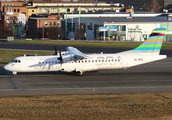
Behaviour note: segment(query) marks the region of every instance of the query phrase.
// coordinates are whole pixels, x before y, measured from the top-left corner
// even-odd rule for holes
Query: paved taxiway
[[[16,77],[12,76],[10,72],[4,70],[2,65],[0,68],[0,95],[38,95],[61,94],[87,94],[92,93],[90,94],[99,93],[125,93],[132,92],[130,93],[141,92],[172,92],[172,52],[167,52],[169,57],[166,59],[146,64],[126,69],[116,70],[102,70],[94,72],[89,72],[82,76],[78,76],[74,74],[70,74],[57,72],[45,73],[19,73]],[[95,52],[99,52],[99,47],[98,50],[94,49]],[[109,48],[106,49],[110,50]]]

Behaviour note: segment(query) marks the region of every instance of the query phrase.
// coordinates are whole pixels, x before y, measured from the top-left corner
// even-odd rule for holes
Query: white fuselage
[[[53,71],[76,72],[82,72],[98,70],[103,69],[123,69],[134,66],[150,62],[166,58],[166,55],[157,55],[137,54],[122,54],[119,53],[115,54],[90,54],[88,59],[78,59],[73,56],[74,55],[67,54],[62,56],[63,58],[63,63],[59,62],[61,61],[56,58],[60,57],[58,55],[48,56],[28,56],[18,57],[13,60],[20,60],[20,62],[15,62],[13,61],[8,64],[5,66],[4,67],[6,70],[14,72],[40,72]]]

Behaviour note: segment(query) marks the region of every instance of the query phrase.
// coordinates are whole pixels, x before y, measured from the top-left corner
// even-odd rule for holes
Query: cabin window
[[[112,61],[113,63],[113,60]]]
[[[109,61],[110,63],[110,60]]]
[[[47,60],[45,63],[47,64]]]
[[[94,62],[94,60],[91,61]]]
[[[90,61],[91,60],[87,61],[90,62]]]
[[[107,62],[107,60],[104,61]]]
[[[84,63],[84,61],[81,62]]]
[[[38,63],[41,64],[41,62]]]
[[[44,62],[41,63],[44,64]]]
[[[51,63],[51,61],[48,62]]]
[[[85,60],[85,64],[87,61],[88,60]]]
[[[119,59],[118,62],[120,61]]]
[[[97,62],[97,60],[94,61]]]
[[[101,60],[98,61],[101,62]]]
[[[57,61],[54,62],[57,64]]]
[[[104,60],[101,61],[104,62]]]
[[[51,62],[54,63],[54,61]]]

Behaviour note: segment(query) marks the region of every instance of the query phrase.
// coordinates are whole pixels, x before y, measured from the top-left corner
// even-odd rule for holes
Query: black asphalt
[[[54,51],[54,46],[58,47],[57,48],[57,50],[62,49],[60,50],[65,51],[67,46],[69,45],[58,45],[36,44],[32,44],[18,43],[2,42],[0,42],[0,49],[15,49],[32,50],[37,50]],[[100,52],[109,53],[115,53],[122,52],[128,50],[132,49],[131,48],[127,48],[115,47],[110,47],[94,46],[83,46],[75,45],[72,47],[75,47],[81,51],[85,53],[96,53]],[[172,50],[170,50],[162,49],[160,54],[163,54],[169,56],[169,57],[172,56]]]

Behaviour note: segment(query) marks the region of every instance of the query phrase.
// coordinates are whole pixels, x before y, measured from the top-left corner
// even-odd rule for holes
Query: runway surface
[[[51,45],[47,44],[49,45],[43,44],[32,44],[18,43],[2,42],[0,42],[0,49],[4,49],[21,50],[32,50],[36,51],[34,50],[43,51],[50,51],[54,52],[54,46],[56,46],[58,51],[61,48],[62,51],[66,51],[66,47],[68,47],[68,45]],[[102,52],[107,53],[115,53],[124,51],[132,49],[130,48],[113,47],[109,47],[95,46],[80,46],[75,45],[72,47],[75,47],[81,51],[87,53],[98,53]],[[170,57],[171,56],[172,58],[172,50],[161,50],[161,54],[162,54],[166,55]]]
[[[20,73],[16,76],[12,76],[10,72],[4,70],[2,65],[0,68],[0,95],[39,95],[62,94],[84,94],[107,93],[126,93],[149,92],[172,92],[172,55],[171,50],[166,50],[161,53],[167,53],[168,57],[167,59],[162,60],[142,65],[126,69],[116,70],[104,70],[92,72],[85,73],[85,76],[78,76],[75,74],[71,74],[58,72],[42,73]],[[101,47],[96,47],[92,49],[92,51],[96,52],[100,52]],[[112,50],[112,48],[102,48],[105,49],[110,53]],[[113,50],[120,51],[117,48]],[[80,48],[84,50],[86,47]],[[35,47],[39,48],[39,45]],[[17,48],[12,47],[16,50]],[[91,46],[89,50],[91,51]],[[18,48],[21,49],[23,48]]]

